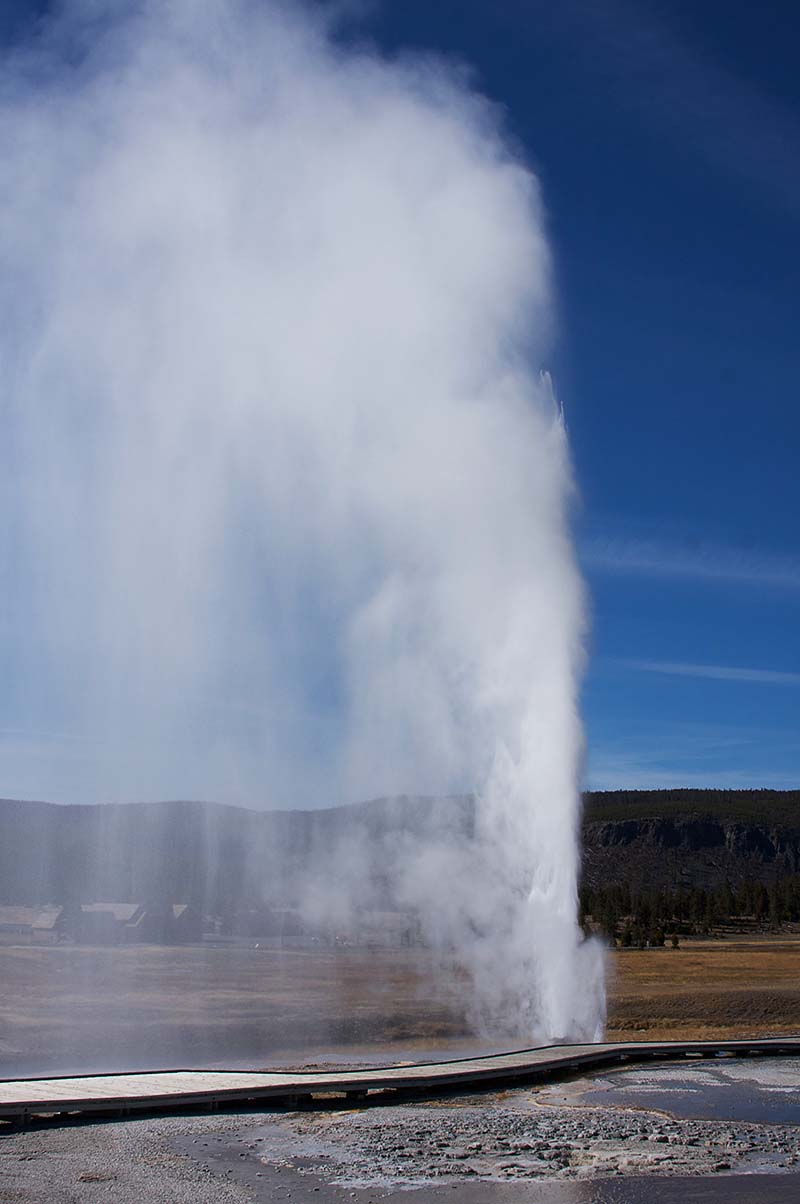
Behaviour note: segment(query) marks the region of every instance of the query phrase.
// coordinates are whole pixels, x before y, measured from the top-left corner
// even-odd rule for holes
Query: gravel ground
[[[184,1116],[119,1122],[34,1128],[10,1133],[0,1138],[0,1201],[4,1204],[73,1204],[112,1200],[125,1204],[241,1204],[254,1200],[247,1188],[205,1169],[207,1163],[175,1153],[170,1140],[187,1133],[203,1142],[212,1128],[233,1137],[238,1117],[195,1120]]]
[[[760,1200],[769,1182],[769,1199],[800,1199],[800,1133],[800,1127],[673,1119],[665,1114],[622,1109],[545,1106],[533,1091],[519,1091],[447,1102],[381,1106],[349,1111],[167,1117],[13,1130],[0,1137],[0,1201],[4,1204],[82,1204],[101,1200],[129,1204],[258,1204],[285,1199],[294,1204],[365,1204],[403,1197],[409,1201],[519,1201],[561,1204],[584,1201],[690,1200],[693,1184],[728,1181],[728,1190],[713,1199]]]
[[[791,1170],[800,1163],[800,1127],[673,1119],[663,1114],[622,1109],[543,1107],[532,1092],[518,1091],[501,1096],[474,1098],[469,1102],[375,1108],[354,1113],[296,1114],[272,1126],[259,1156],[274,1166],[298,1153],[313,1159],[316,1172],[333,1184],[363,1188],[397,1184],[420,1185],[445,1181],[461,1183],[473,1178],[488,1180],[590,1179],[625,1175],[703,1175],[733,1170]]]

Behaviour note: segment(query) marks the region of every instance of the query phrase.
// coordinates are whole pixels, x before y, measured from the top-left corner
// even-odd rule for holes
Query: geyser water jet
[[[8,601],[9,725],[28,734],[1,747],[3,791],[70,801],[196,796],[280,807],[399,793],[475,791],[477,838],[415,851],[397,869],[404,901],[422,911],[431,938],[456,949],[471,969],[474,1023],[521,1037],[595,1036],[602,1024],[602,966],[576,925],[583,594],[567,523],[572,480],[563,419],[539,370],[552,339],[551,268],[537,180],[505,142],[498,113],[445,64],[343,48],[318,14],[284,4],[75,3],[4,64],[0,98],[3,448],[6,505],[1,547]]]

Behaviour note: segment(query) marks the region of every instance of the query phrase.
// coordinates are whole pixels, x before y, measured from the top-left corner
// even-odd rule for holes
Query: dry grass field
[[[723,939],[687,941],[678,949],[618,950],[609,958],[609,1002],[608,1035],[610,1039],[693,1039],[781,1034],[800,1031],[800,935],[755,937],[730,935]]]
[[[428,954],[410,950],[273,950],[244,947],[55,947],[0,947],[0,1077],[40,1073],[187,1065],[264,1065],[283,1059],[311,1062],[336,1052],[352,1061],[360,1056],[412,1057],[416,1053],[468,1045],[463,1012],[464,977],[436,966]],[[617,951],[609,957],[609,1038],[631,1039],[766,1035],[800,1030],[800,938],[731,938],[686,943],[678,950]]]

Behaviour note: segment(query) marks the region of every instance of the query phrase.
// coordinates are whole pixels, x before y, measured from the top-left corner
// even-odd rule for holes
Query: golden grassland
[[[609,1039],[690,1039],[763,1036],[800,1032],[800,935],[742,936],[731,934],[719,939],[685,941],[679,949],[618,950],[609,956]]]
[[[470,1046],[464,1015],[465,978],[422,951],[361,949],[280,951],[247,947],[180,946],[77,947],[0,946],[0,1077],[40,1073],[187,1065],[264,1065],[287,1056],[311,1061],[334,1050],[357,1059],[357,1050],[400,1057]],[[800,1031],[800,934],[687,941],[679,949],[619,950],[609,954],[609,1039],[684,1039],[766,1035]]]

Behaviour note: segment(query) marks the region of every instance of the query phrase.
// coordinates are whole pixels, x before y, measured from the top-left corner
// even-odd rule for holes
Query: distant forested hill
[[[265,903],[290,907],[313,894],[323,912],[345,878],[355,905],[392,907],[405,866],[423,851],[444,858],[451,842],[464,849],[474,838],[475,808],[473,797],[397,798],[314,811],[255,811],[213,803],[185,802],[71,807],[0,799],[0,904],[109,900],[128,901],[163,899],[191,902],[215,915]],[[777,878],[800,873],[800,791],[667,790],[587,793],[583,829],[585,882],[591,889],[623,882],[633,889],[718,889],[752,880],[771,885]]]
[[[159,803],[60,806],[48,803],[0,800],[0,904],[101,901],[187,901],[216,916],[266,904],[287,908],[310,902],[322,913],[346,895],[348,906],[388,907],[399,870],[419,848],[438,850],[455,843],[470,844],[475,807],[471,798],[383,798],[355,805],[304,811],[257,811],[215,803],[176,801]]]

